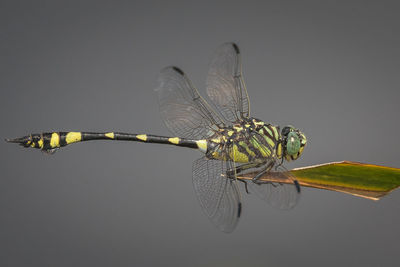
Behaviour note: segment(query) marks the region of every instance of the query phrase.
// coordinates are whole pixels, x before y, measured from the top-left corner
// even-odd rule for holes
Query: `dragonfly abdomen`
[[[144,134],[137,134],[114,132],[106,132],[102,133],[94,132],[53,132],[49,133],[33,134],[19,138],[13,139],[7,139],[6,141],[14,143],[18,143],[22,146],[40,149],[46,152],[52,152],[59,148],[73,143],[86,141],[97,140],[133,141],[140,142],[151,143],[166,144],[197,149],[205,153],[207,150],[207,140],[195,140],[176,137],[169,137]]]

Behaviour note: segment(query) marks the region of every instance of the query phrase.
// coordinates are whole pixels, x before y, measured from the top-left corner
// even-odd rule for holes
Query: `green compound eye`
[[[288,156],[289,155],[294,155],[298,153],[300,149],[300,141],[298,136],[297,133],[293,132],[291,132],[288,134],[286,148]]]

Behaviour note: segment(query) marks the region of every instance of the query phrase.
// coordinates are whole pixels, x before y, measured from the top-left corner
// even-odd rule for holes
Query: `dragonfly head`
[[[281,132],[283,144],[283,154],[284,156],[287,161],[294,160],[298,159],[302,153],[307,142],[307,140],[305,136],[301,131],[297,129],[292,126],[285,126],[282,130]]]

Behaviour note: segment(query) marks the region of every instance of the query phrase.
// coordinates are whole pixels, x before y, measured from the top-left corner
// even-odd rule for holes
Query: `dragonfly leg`
[[[274,164],[272,161],[268,163],[256,176],[252,178],[252,181],[257,184],[264,184],[269,183],[271,182],[265,181],[261,181],[259,180],[263,175],[271,170]]]
[[[249,193],[247,181],[239,179],[237,180],[243,183],[244,183],[245,187],[245,190],[248,195]]]
[[[256,168],[261,166],[263,164],[261,163],[248,163],[237,166],[233,169],[229,169],[227,172],[228,179],[229,178],[234,178],[238,175],[242,174],[245,171],[252,168]]]
[[[276,169],[281,166],[283,165],[284,157],[282,156],[280,163],[275,167]]]
[[[256,163],[252,162],[254,163],[249,163],[243,164],[239,166],[238,166],[235,168],[236,174],[240,174],[249,169],[253,168],[257,168],[263,165],[263,163]]]
[[[247,181],[241,179],[237,179],[237,176],[235,176],[239,173],[236,170],[238,167],[236,167],[235,170],[229,170],[226,172],[228,178],[232,179],[236,179],[237,180],[244,183],[245,185],[245,190],[248,195],[249,193],[248,188]]]
[[[257,163],[248,163],[238,166],[237,165],[233,171],[232,169],[227,171],[227,177],[232,179],[238,175],[251,168],[256,168],[263,164]],[[246,193],[249,194],[248,186],[247,181],[240,179],[236,179],[239,181],[243,183],[244,183]]]
[[[277,184],[273,182],[269,182],[274,188],[278,187],[278,185]],[[282,185],[280,182],[279,185]]]

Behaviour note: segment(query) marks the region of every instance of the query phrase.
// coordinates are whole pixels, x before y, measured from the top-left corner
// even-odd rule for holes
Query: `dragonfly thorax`
[[[253,118],[249,118],[235,122],[231,126],[222,128],[208,139],[208,145],[207,156],[210,158],[222,160],[231,160],[242,163],[253,162],[263,162],[268,160],[268,158],[275,157],[281,158],[283,151],[281,143],[281,137],[279,127],[268,124],[260,120]]]
[[[239,163],[276,161],[276,159],[284,159],[289,161],[298,159],[302,153],[307,141],[305,135],[300,131],[291,126],[285,126],[281,132],[279,126],[275,126],[254,118],[249,118],[237,122],[228,127],[221,128],[207,140],[207,157],[214,159],[225,160],[232,160]]]

